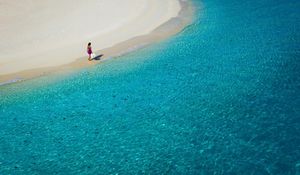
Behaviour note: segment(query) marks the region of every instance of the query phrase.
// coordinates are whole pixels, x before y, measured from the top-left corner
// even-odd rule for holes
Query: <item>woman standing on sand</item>
[[[92,59],[92,52],[93,54],[91,44],[89,41],[87,48],[87,52],[89,56],[88,60],[91,61]]]

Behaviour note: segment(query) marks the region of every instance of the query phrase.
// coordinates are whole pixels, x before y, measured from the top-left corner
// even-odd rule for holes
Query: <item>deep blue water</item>
[[[300,175],[300,11],[300,0],[262,0],[258,1],[248,0],[194,0],[197,11],[194,23],[176,36],[125,56],[107,61],[102,64],[67,75],[53,75],[10,85],[0,86],[0,175],[19,174],[25,175],[44,174],[163,174],[265,174]]]

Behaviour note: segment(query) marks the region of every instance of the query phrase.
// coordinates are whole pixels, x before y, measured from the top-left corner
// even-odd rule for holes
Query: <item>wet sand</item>
[[[101,63],[103,61],[111,58],[115,58],[119,56],[140,48],[144,47],[152,43],[154,43],[171,36],[181,31],[181,30],[192,22],[192,19],[194,10],[191,1],[179,1],[180,5],[180,10],[176,16],[171,18],[162,24],[157,27],[149,33],[142,35],[140,35],[106,48],[97,50],[93,44],[93,49],[97,56],[97,60],[89,61],[87,60],[87,56],[82,56],[69,63],[64,64],[60,65],[49,66],[45,66],[41,68],[35,68],[27,70],[19,71],[13,73],[5,74],[0,75],[0,85],[10,83],[17,82],[41,76],[49,74],[55,72],[67,72]],[[97,43],[98,39],[92,39],[93,43]]]

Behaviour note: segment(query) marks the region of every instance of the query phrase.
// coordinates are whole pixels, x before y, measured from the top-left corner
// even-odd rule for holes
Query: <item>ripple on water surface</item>
[[[299,92],[300,82],[299,39],[300,3],[295,0],[284,1],[280,0],[243,1],[231,0],[220,1],[216,0],[203,0],[201,9],[196,16],[195,22],[180,34],[166,41],[135,52],[118,59],[112,59],[94,67],[61,77],[56,75],[0,87],[0,174],[186,174],[300,174],[300,137]],[[200,8],[200,1],[194,1],[197,8]]]

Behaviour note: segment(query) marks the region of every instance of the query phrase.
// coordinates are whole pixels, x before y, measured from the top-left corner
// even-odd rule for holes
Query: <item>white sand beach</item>
[[[93,51],[101,51],[136,37],[147,35],[168,21],[177,17],[182,9],[181,1],[177,0],[89,0],[85,1],[73,0],[0,0],[0,34],[1,38],[0,47],[0,77],[15,74],[19,72],[69,64],[81,58],[87,57],[86,50],[86,46],[88,42],[92,42]]]

